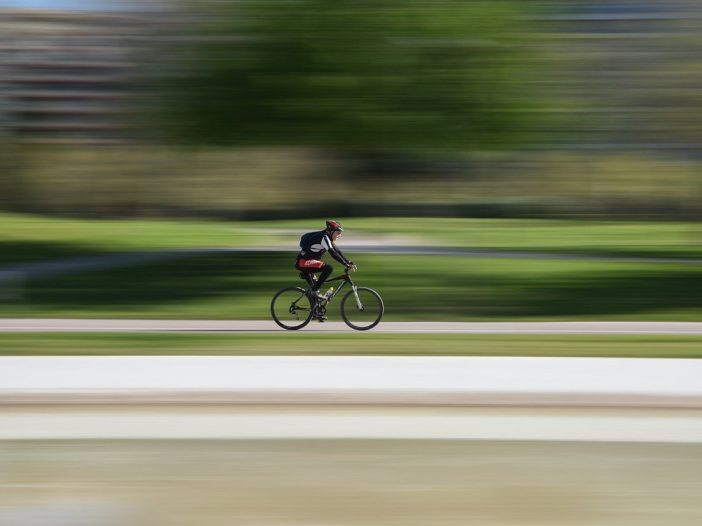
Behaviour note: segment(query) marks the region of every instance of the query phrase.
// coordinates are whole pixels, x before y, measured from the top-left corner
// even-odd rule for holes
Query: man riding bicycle
[[[296,269],[303,274],[311,285],[313,298],[316,302],[327,298],[319,292],[326,279],[333,273],[333,267],[320,259],[327,250],[335,260],[344,265],[346,269],[355,268],[354,263],[346,258],[340,250],[336,247],[335,242],[344,230],[341,224],[333,220],[327,220],[325,230],[307,233],[302,236],[300,242],[301,250],[296,261]],[[317,271],[321,273],[315,281],[314,275]]]

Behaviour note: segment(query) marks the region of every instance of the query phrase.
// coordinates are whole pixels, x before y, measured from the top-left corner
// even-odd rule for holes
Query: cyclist
[[[333,271],[333,267],[320,259],[327,250],[335,260],[344,265],[346,269],[355,268],[354,263],[346,258],[340,250],[336,247],[335,242],[344,230],[341,224],[334,220],[327,220],[325,230],[307,233],[302,236],[300,242],[301,250],[296,261],[296,269],[306,276],[312,288],[312,299],[318,302],[327,298],[318,291]],[[320,271],[319,277],[315,280],[314,275]]]

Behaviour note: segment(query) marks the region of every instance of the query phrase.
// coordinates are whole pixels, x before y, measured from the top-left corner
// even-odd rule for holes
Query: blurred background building
[[[699,96],[700,84],[696,72],[702,39],[700,3],[682,0],[617,0],[600,1],[553,2],[544,18],[548,23],[545,27],[559,35],[562,41],[565,58],[571,65],[562,81],[566,92],[582,104],[572,113],[574,133],[568,142],[569,148],[676,149],[694,151],[699,148],[699,131],[692,121],[686,121],[684,114],[691,111],[697,112],[701,109],[695,99]]]
[[[116,13],[73,11],[18,10],[6,9],[0,18],[0,33],[2,37],[0,52],[3,84],[2,101],[5,132],[24,141],[45,142],[83,142],[90,143],[120,141],[128,139],[127,116],[134,108],[135,81],[139,73],[138,55],[153,22],[146,13]]]

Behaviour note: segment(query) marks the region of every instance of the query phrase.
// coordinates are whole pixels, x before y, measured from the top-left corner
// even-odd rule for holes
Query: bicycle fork
[[[352,285],[352,289],[356,302],[358,310],[363,312],[364,308],[357,291],[357,287],[354,283],[354,285]]]

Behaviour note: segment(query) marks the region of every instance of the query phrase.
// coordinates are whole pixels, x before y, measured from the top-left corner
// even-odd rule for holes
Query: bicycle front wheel
[[[342,317],[347,325],[356,330],[367,330],[371,329],[377,325],[381,319],[384,313],[384,304],[382,299],[379,294],[370,288],[358,287],[355,291],[351,289],[344,297],[341,302],[340,308]]]
[[[297,330],[302,328],[310,322],[313,313],[311,302],[304,289],[300,287],[290,287],[281,290],[274,296],[271,305],[271,314],[275,322],[281,327],[288,330]]]

